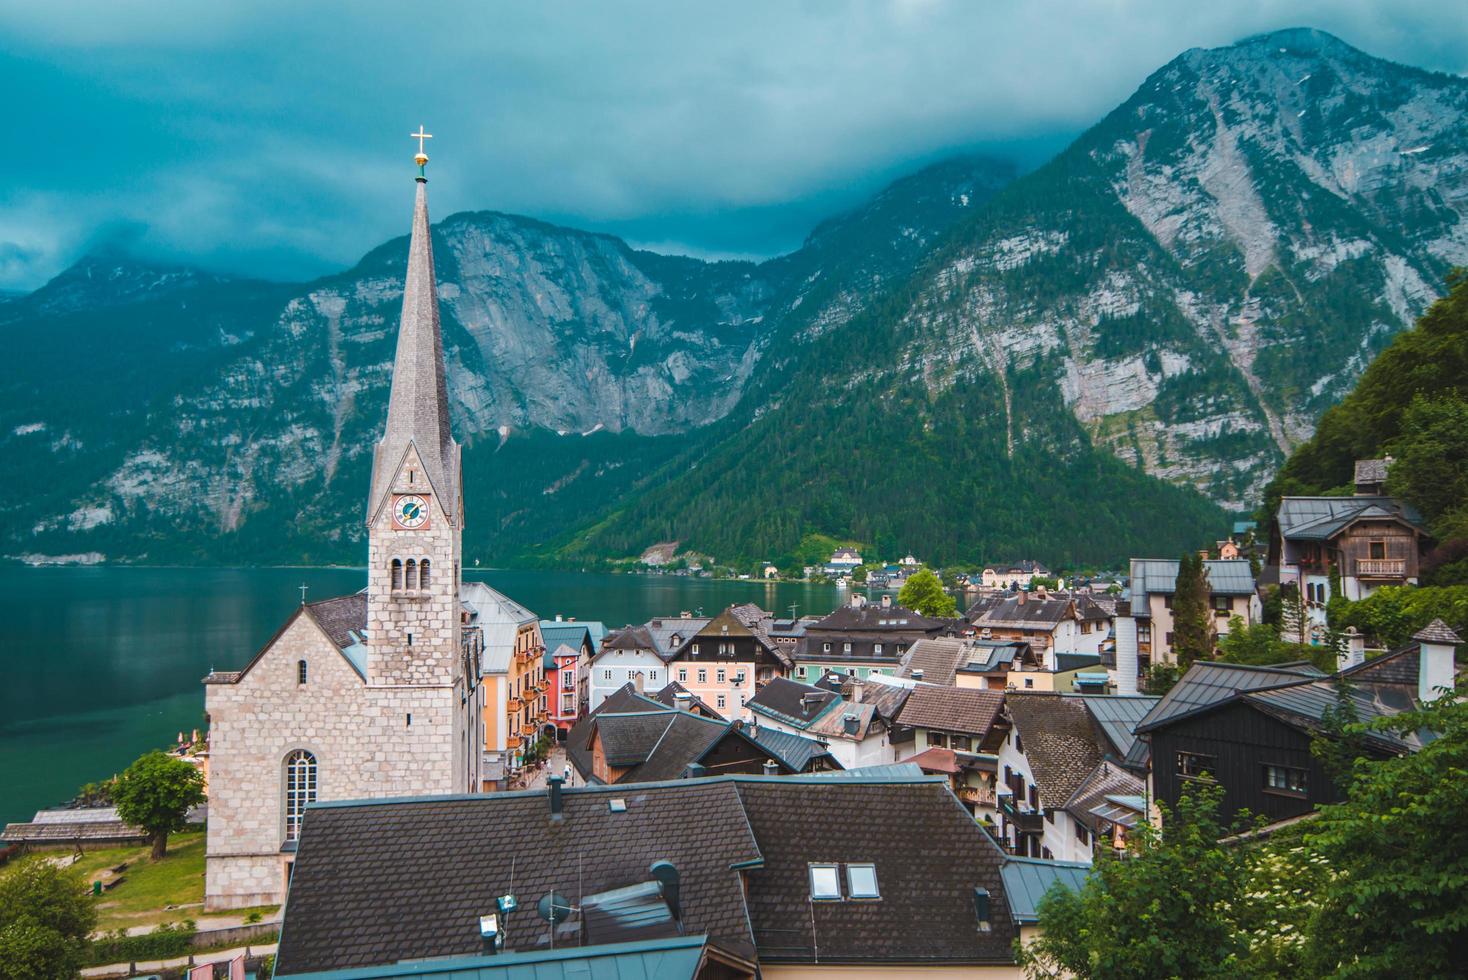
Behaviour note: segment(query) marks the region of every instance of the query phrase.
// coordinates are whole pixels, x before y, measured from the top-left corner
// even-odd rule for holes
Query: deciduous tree
[[[48,861],[33,857],[0,876],[0,977],[4,980],[54,980],[76,976],[84,959],[90,934],[96,923],[96,912],[83,880],[76,872],[62,869]]]
[[[928,617],[951,617],[957,614],[957,604],[953,596],[946,591],[935,573],[925,568],[908,578],[898,594],[898,603]]]
[[[156,861],[165,857],[168,834],[184,828],[188,811],[205,800],[202,774],[198,768],[182,760],[156,750],[140,757],[118,778],[113,794],[120,819],[147,832],[152,844],[151,859]]]

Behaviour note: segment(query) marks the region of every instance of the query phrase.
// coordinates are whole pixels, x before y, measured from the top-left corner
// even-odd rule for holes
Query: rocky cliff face
[[[939,386],[987,378],[1005,387],[1007,399],[1060,396],[1096,444],[1164,479],[1191,484],[1229,509],[1248,508],[1282,455],[1309,434],[1320,412],[1338,399],[1392,334],[1412,322],[1440,292],[1445,271],[1468,260],[1468,81],[1379,61],[1317,31],[1295,30],[1254,38],[1225,49],[1187,52],[1147,80],[1138,92],[1048,166],[1016,183],[975,220],[925,279],[907,316],[915,329],[904,377]],[[1005,375],[1014,367],[1039,366],[1046,390],[1009,391]]]
[[[366,466],[385,412],[406,251],[406,237],[377,248],[348,272],[303,286],[283,287],[142,264],[114,254],[92,255],[36,293],[4,305],[0,329],[51,367],[18,358],[0,370],[0,460],[35,464],[38,451],[59,477],[39,496],[1,516],[14,553],[64,549],[85,536],[113,557],[178,555],[181,537],[189,538],[182,557],[213,556],[227,538],[250,557],[280,561],[299,552],[349,561]],[[494,212],[455,214],[434,228],[453,421],[497,524],[484,530],[523,546],[515,528],[541,539],[549,498],[583,501],[582,514],[606,502],[608,472],[632,463],[646,470],[737,404],[764,350],[795,312],[816,321],[843,321],[861,308],[882,278],[906,274],[928,243],[1011,177],[1007,165],[969,158],[901,181],[868,207],[823,226],[805,250],[770,263],[713,263],[636,251],[617,239]],[[110,391],[110,407],[58,397],[51,371],[69,371],[88,388]],[[539,448],[532,454],[516,443],[515,474],[497,473],[483,458],[523,436]],[[53,336],[63,326],[75,342],[63,352],[35,339]],[[107,357],[122,345],[131,369],[120,377]],[[576,450],[546,446],[546,432],[576,444]],[[118,324],[138,325],[119,338]]]

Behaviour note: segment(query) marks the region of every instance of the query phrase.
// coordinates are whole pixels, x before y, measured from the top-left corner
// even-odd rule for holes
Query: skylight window
[[[811,896],[813,900],[822,901],[837,901],[841,900],[839,866],[835,864],[811,864],[809,868],[811,887]]]
[[[848,864],[847,869],[848,895],[851,899],[876,899],[880,898],[877,882],[875,866],[871,864]]]

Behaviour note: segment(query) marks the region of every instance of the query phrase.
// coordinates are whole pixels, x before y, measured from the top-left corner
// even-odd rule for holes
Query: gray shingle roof
[[[1104,804],[1108,796],[1139,796],[1145,792],[1145,784],[1139,777],[1115,764],[1102,760],[1078,787],[1065,806],[1066,811],[1076,820],[1083,824],[1094,834],[1097,830],[1098,816],[1092,811]]]
[[[1053,630],[1056,625],[1068,618],[1075,618],[1076,614],[1074,605],[1068,596],[1042,598],[1037,595],[1018,593],[1018,594],[982,600],[971,607],[966,617],[975,627],[1006,627],[1039,630]]]
[[[1365,484],[1380,484],[1386,480],[1388,472],[1388,461],[1384,459],[1364,459],[1355,461],[1354,470],[1354,483],[1358,485]]]
[[[967,645],[964,640],[951,638],[924,638],[913,643],[904,658],[900,676],[912,677],[915,670],[923,671],[923,680],[929,683],[946,686],[953,684],[957,665],[967,660]]]
[[[749,708],[791,721],[802,726],[810,724],[828,710],[833,703],[839,700],[839,695],[831,691],[783,678],[776,677],[759,690],[748,703]]]
[[[388,496],[394,478],[410,444],[415,447],[435,496],[452,522],[457,520],[460,461],[459,447],[451,436],[440,321],[425,181],[417,184],[402,308],[385,431],[374,450],[367,519],[369,524]]]

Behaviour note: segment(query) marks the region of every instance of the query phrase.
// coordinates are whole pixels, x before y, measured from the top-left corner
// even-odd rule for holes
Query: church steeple
[[[433,493],[451,523],[459,524],[459,448],[451,436],[445,378],[445,372],[424,168],[428,158],[422,148],[422,140],[430,137],[419,130],[419,153],[414,157],[419,169],[402,309],[386,425],[382,439],[375,448],[366,522],[371,525],[390,498],[394,482],[411,446],[416,452]]]

